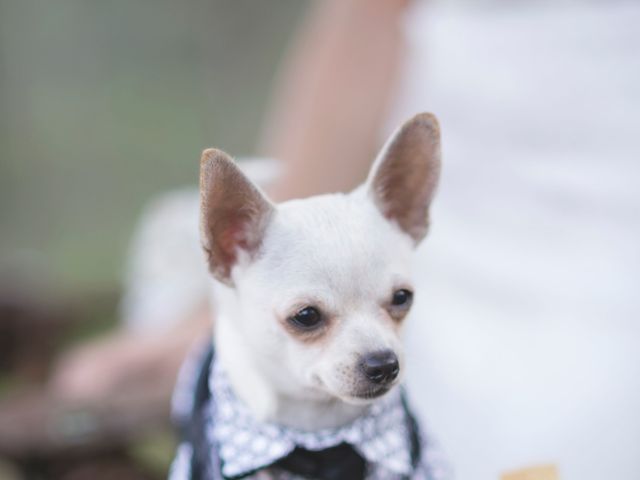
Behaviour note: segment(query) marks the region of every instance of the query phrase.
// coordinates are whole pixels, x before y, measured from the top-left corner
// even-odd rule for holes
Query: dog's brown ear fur
[[[207,149],[202,153],[200,171],[200,198],[201,218],[200,223],[202,244],[207,257],[210,270],[217,279],[226,284],[231,284],[230,272],[237,261],[240,251],[244,251],[250,255],[254,254],[259,248],[266,228],[274,210],[274,206],[252,182],[245,176],[226,153],[215,149]]]
[[[372,168],[368,181],[369,193],[382,214],[389,220],[394,222],[406,233],[411,236],[417,245],[427,233],[429,222],[429,207],[438,181],[440,170],[440,134],[438,122],[434,114],[424,113],[415,116],[402,125],[391,137],[383,148]]]

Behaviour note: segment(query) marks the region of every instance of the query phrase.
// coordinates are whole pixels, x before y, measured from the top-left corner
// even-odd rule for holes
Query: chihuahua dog
[[[228,154],[212,148],[203,152],[200,179],[202,243],[215,284],[215,366],[209,355],[205,384],[210,400],[217,406],[193,421],[214,423],[208,434],[192,439],[187,451],[192,477],[231,478],[323,478],[436,478],[420,455],[416,425],[396,387],[402,380],[404,364],[401,334],[415,296],[411,272],[413,251],[426,235],[429,223],[429,208],[438,180],[440,168],[440,133],[435,116],[424,113],[411,118],[391,136],[376,159],[365,183],[348,194],[334,193],[275,204],[245,176]],[[404,445],[407,451],[376,470],[374,463],[394,455],[379,452],[387,431],[398,426],[404,439],[389,439],[396,450]],[[199,443],[211,442],[204,455],[219,450],[213,461],[219,465],[205,467],[196,475],[193,470]],[[397,412],[373,436],[362,432],[389,411]],[[402,458],[410,459],[403,469]],[[237,458],[244,456],[248,467]],[[235,429],[243,434],[228,434]],[[309,441],[315,434],[324,436]]]

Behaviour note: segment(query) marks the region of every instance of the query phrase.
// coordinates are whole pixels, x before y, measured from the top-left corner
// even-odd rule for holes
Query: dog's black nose
[[[398,375],[400,369],[397,357],[392,350],[384,350],[367,354],[363,357],[362,366],[365,375],[371,382],[382,385],[391,383]]]

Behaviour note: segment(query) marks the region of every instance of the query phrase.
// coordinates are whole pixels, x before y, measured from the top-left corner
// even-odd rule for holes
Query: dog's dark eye
[[[413,297],[413,293],[406,289],[401,289],[396,291],[395,291],[393,295],[391,304],[394,306],[402,306],[406,307],[410,306]]]
[[[291,317],[291,320],[295,325],[304,329],[312,329],[319,325],[322,321],[322,317],[319,311],[314,307],[306,307],[301,310]]]

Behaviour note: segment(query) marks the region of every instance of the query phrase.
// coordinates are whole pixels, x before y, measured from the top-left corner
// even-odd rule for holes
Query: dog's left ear
[[[391,136],[375,161],[368,178],[367,183],[369,194],[380,211],[387,219],[395,223],[418,244],[426,235],[429,222],[429,207],[438,181],[440,170],[440,136],[439,127],[436,117],[428,112],[417,115],[406,122]]]

